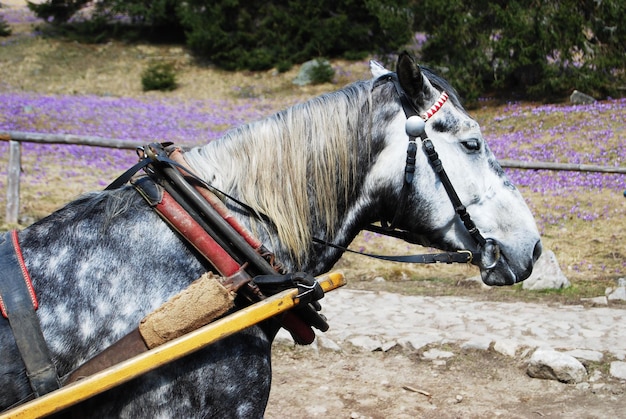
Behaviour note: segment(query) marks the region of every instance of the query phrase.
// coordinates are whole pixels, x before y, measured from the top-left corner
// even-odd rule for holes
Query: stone
[[[626,380],[626,362],[618,361],[613,361],[610,365],[610,370],[609,372],[612,377],[622,380]]]
[[[499,353],[511,357],[515,357],[517,351],[520,345],[515,341],[508,339],[504,339],[502,340],[496,341],[493,347],[494,350]]]
[[[389,340],[391,341],[386,341],[382,343],[381,347],[381,351],[386,352],[394,348],[399,345],[398,344],[397,341],[393,340]]]
[[[341,346],[338,344],[333,340],[323,335],[319,334],[315,336],[318,343],[318,347],[326,349],[336,352],[341,352],[342,350]]]
[[[608,301],[626,301],[626,287],[624,286],[618,286],[616,289],[612,290],[610,294],[608,296]]]
[[[566,354],[574,357],[579,360],[593,362],[600,362],[604,359],[604,354],[598,351],[581,349],[575,349],[569,351],[563,352]]]
[[[530,377],[543,379],[556,380],[565,383],[579,383],[585,380],[587,373],[583,364],[575,358],[569,355],[548,349],[537,349],[530,358],[527,373]]]
[[[283,328],[281,328],[278,332],[274,340],[274,343],[278,344],[293,345],[293,339],[287,330]]]
[[[423,334],[419,334],[417,335],[411,335],[406,337],[402,337],[399,341],[400,346],[407,349],[412,350],[418,350],[430,344],[437,343],[441,341],[441,337],[431,335]]]
[[[480,336],[471,339],[461,344],[461,348],[464,349],[487,350],[490,348],[492,341],[489,337],[480,337]]]
[[[376,351],[382,350],[382,344],[380,340],[373,338],[369,336],[355,336],[347,340],[349,343],[358,348],[364,349],[371,352]]]
[[[532,290],[559,289],[571,287],[571,284],[560,268],[554,252],[550,250],[545,250],[535,264],[531,276],[523,282],[523,289]]]
[[[298,74],[292,83],[300,86],[304,86],[313,83],[313,72],[319,67],[328,67],[329,71],[333,71],[331,64],[327,60],[319,59],[315,59],[303,63]]]
[[[596,99],[591,96],[588,95],[578,91],[579,90],[574,90],[572,94],[570,96],[570,102],[573,104],[577,105],[592,104],[596,102]]]
[[[423,358],[427,360],[436,360],[449,358],[454,356],[454,353],[437,349],[432,349],[428,350],[423,353]]]

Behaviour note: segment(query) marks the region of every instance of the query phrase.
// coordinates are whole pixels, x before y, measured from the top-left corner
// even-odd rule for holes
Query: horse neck
[[[265,119],[233,130],[220,139],[202,147],[191,150],[186,156],[188,162],[203,178],[215,186],[245,202],[257,211],[267,215],[273,220],[273,226],[261,225],[248,218],[244,219],[268,244],[285,264],[295,268],[303,268],[324,258],[337,258],[336,251],[316,250],[312,243],[313,236],[346,245],[355,235],[354,228],[347,226],[350,210],[359,199],[358,195],[371,155],[369,136],[371,131],[370,96],[371,83],[359,82],[338,91],[287,109]]]

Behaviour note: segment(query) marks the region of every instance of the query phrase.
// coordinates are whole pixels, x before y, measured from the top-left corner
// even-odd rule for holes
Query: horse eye
[[[480,150],[480,142],[476,139],[471,139],[469,140],[465,140],[461,141],[462,144],[468,151],[475,152]]]

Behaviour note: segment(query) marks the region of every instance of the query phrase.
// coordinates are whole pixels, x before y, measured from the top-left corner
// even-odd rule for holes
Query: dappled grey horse
[[[372,62],[373,78],[299,104],[260,121],[234,129],[215,142],[185,152],[185,159],[200,178],[271,218],[270,224],[252,217],[235,203],[226,201],[237,218],[260,238],[289,272],[305,271],[317,276],[331,269],[344,252],[341,248],[326,245],[320,240],[346,247],[365,226],[379,222],[410,233],[413,241],[448,251],[465,250],[482,254],[471,262],[479,266],[484,283],[492,285],[512,284],[528,277],[541,251],[538,231],[523,198],[503,172],[481,134],[479,125],[466,113],[451,85],[430,71],[420,68],[407,53],[400,54],[395,74]],[[86,195],[18,233],[21,247],[39,302],[39,320],[58,375],[63,377],[133,329],[143,317],[211,268],[170,229],[131,186]],[[270,348],[280,322],[269,320],[68,409],[64,414],[85,417],[262,417],[268,400],[271,379]],[[481,242],[466,228],[426,153],[416,150],[413,176],[407,177],[407,106],[426,124],[413,120],[435,146],[457,195],[485,240]],[[8,322],[0,320],[0,410],[27,398],[32,392]]]

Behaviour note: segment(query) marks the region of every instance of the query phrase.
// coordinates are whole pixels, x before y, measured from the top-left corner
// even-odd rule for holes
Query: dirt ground
[[[274,347],[273,364],[273,387],[266,413],[267,418],[490,418],[498,417],[509,418],[621,418],[626,414],[626,385],[615,380],[603,380],[576,385],[531,378],[526,373],[526,361],[508,357],[493,351],[453,350],[457,355],[447,360],[429,361],[420,358],[419,354],[393,349],[387,352],[364,352],[360,350],[337,352],[322,349],[318,351],[308,348],[298,348],[283,345]]]

